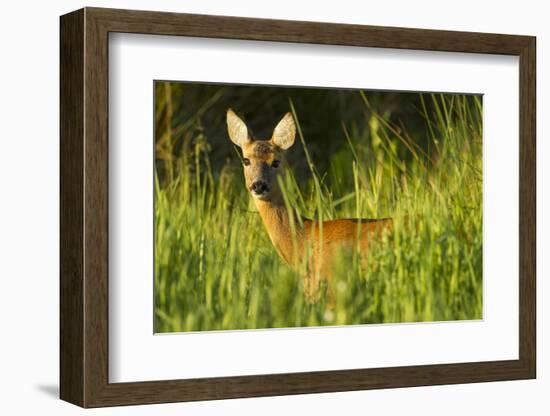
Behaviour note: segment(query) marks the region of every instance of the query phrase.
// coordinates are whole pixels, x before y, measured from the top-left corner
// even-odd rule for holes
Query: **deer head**
[[[265,201],[272,200],[280,195],[277,178],[280,173],[285,151],[293,145],[295,139],[296,129],[295,123],[291,113],[285,114],[275,128],[270,139],[259,140],[252,138],[246,125],[230,108],[227,112],[227,126],[229,136],[233,143],[240,147],[242,151],[246,187],[254,198]]]

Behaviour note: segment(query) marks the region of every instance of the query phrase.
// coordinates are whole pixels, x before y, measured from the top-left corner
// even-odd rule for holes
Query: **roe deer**
[[[230,108],[227,112],[227,125],[229,137],[242,151],[246,188],[251,194],[273,245],[280,256],[287,264],[295,269],[299,269],[300,262],[309,254],[304,279],[304,291],[308,302],[316,301],[320,279],[327,279],[330,300],[332,294],[330,282],[332,273],[332,262],[337,250],[343,246],[358,247],[361,254],[366,253],[369,239],[380,235],[381,231],[392,226],[392,218],[376,219],[340,219],[320,222],[301,217],[301,221],[293,221],[284,203],[283,196],[278,184],[277,177],[284,166],[284,152],[293,145],[296,133],[296,127],[292,114],[288,113],[282,118],[275,128],[270,139],[262,140],[252,137],[245,123]]]

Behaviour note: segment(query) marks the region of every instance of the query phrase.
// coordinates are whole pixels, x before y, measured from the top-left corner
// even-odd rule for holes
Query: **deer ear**
[[[277,125],[273,131],[272,142],[281,149],[285,150],[292,146],[294,142],[296,133],[296,128],[294,120],[292,115],[290,112],[285,114],[285,115]]]
[[[234,113],[232,109],[228,109],[226,118],[227,122],[227,127],[229,136],[233,143],[241,147],[247,142],[251,141],[248,133],[248,129],[245,123]]]

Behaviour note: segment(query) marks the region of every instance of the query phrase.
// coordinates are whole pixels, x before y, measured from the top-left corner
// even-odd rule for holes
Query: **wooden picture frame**
[[[536,42],[534,37],[522,36],[320,23],[93,8],[86,8],[62,16],[60,20],[61,108],[60,130],[61,134],[60,297],[60,395],[62,399],[83,407],[93,407],[312,393],[536,378],[535,290],[536,238],[535,62]],[[508,55],[518,56],[520,69],[519,114],[520,206],[519,236],[519,360],[514,360],[297,373],[122,383],[109,383],[108,372],[108,129],[108,35],[115,32],[355,46]]]

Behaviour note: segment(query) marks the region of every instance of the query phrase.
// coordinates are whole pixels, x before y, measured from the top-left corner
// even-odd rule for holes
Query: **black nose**
[[[251,189],[254,193],[259,195],[265,193],[263,192],[267,192],[269,189],[268,185],[263,181],[257,181],[252,184]]]

